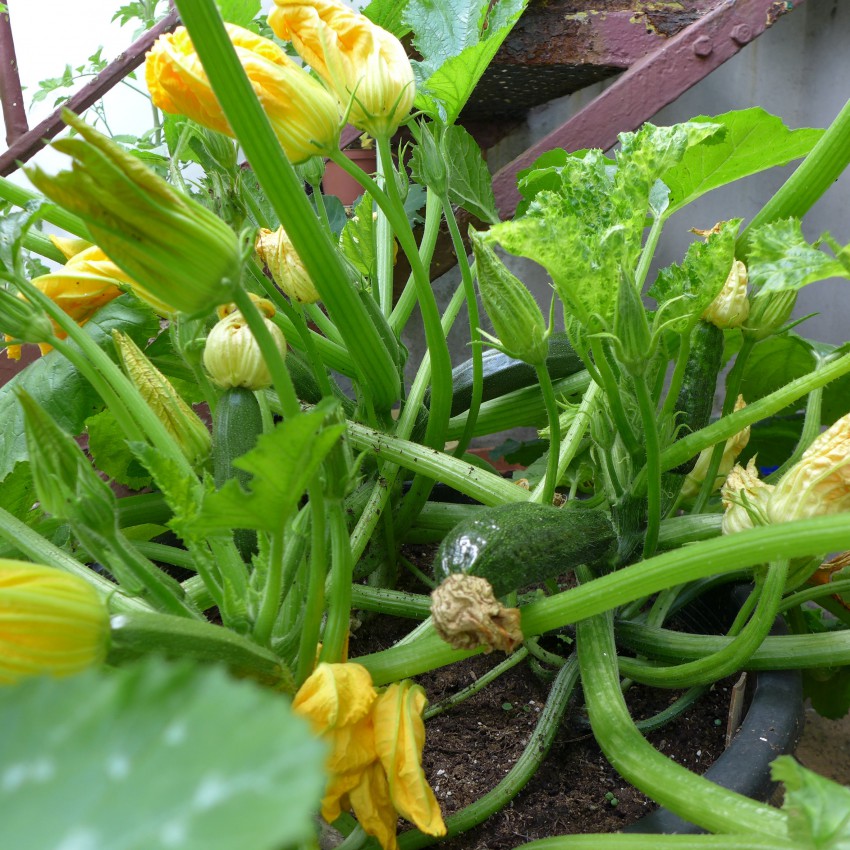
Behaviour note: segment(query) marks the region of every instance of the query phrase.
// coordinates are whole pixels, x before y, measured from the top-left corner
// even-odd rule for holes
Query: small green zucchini
[[[487,579],[497,597],[521,588],[570,571],[577,565],[595,563],[612,555],[616,548],[617,540],[611,521],[605,512],[595,509],[564,509],[537,503],[527,502],[479,509],[474,516],[462,520],[446,536],[436,554],[433,569],[436,580],[440,583],[451,574],[464,574]]]
[[[483,353],[483,388],[482,402],[500,397],[510,392],[537,384],[537,377],[533,367],[493,349],[489,349]],[[584,364],[569,342],[566,333],[558,332],[551,335],[548,342],[549,350],[546,365],[552,380],[568,377],[583,370]],[[456,416],[468,410],[471,403],[473,374],[472,359],[456,366],[452,373],[453,390],[451,415]]]
[[[707,321],[699,320],[691,335],[691,346],[684,377],[675,408],[677,415],[676,424],[682,437],[707,426],[711,416],[717,379],[720,370],[724,343],[723,331]],[[687,474],[692,470],[696,462],[695,456],[671,471],[681,474]]]

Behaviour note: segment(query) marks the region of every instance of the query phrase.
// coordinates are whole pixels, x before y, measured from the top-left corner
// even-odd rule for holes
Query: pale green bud
[[[645,310],[639,294],[630,276],[621,271],[614,328],[614,335],[617,341],[616,348],[618,357],[630,374],[635,376],[643,374],[648,365],[652,351],[652,341]]]
[[[736,465],[732,468],[721,489],[721,497],[724,510],[721,526],[723,534],[734,533],[754,527],[753,516],[759,524],[767,524],[766,504],[775,487],[760,480],[755,462],[755,458],[751,458],[746,468]]]
[[[757,341],[762,340],[772,335],[782,328],[789,319],[796,303],[797,295],[796,290],[783,290],[777,291],[763,292],[755,296],[751,303],[748,319],[742,328],[745,335],[750,337]]]
[[[222,388],[243,387],[256,391],[272,385],[272,377],[259,346],[242,314],[237,311],[226,316],[215,325],[208,336],[204,356],[204,365],[214,382]],[[282,356],[286,355],[286,343],[283,333],[269,318],[263,318]]]
[[[470,229],[470,239],[474,252],[479,288],[483,304],[495,330],[499,347],[511,357],[533,365],[544,365],[548,353],[548,333],[543,315],[536,301],[524,284],[508,270],[487,243],[484,235]]]
[[[114,329],[112,336],[124,369],[144,400],[177,443],[186,459],[193,465],[201,464],[211,452],[211,436],[209,430],[202,420],[182,398],[165,376],[155,367],[129,336]]]

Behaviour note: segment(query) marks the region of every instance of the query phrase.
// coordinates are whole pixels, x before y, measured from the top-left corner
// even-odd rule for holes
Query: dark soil
[[[559,834],[617,832],[656,808],[655,804],[621,778],[609,765],[590,734],[580,705],[580,694],[569,708],[549,754],[530,782],[511,803],[479,826],[438,846],[447,850],[509,850],[531,840]],[[473,697],[426,722],[424,769],[446,816],[459,811],[495,787],[509,771],[527,743],[548,695],[548,686],[523,661]],[[733,679],[718,683],[707,695],[674,722],[647,736],[656,748],[695,772],[704,772],[723,750],[728,708]],[[500,653],[478,656],[417,677],[432,705],[461,690],[505,657]],[[416,625],[409,621],[383,617],[369,622],[352,636],[351,658],[388,647]],[[633,686],[626,697],[635,720],[649,717],[665,709],[681,693]]]

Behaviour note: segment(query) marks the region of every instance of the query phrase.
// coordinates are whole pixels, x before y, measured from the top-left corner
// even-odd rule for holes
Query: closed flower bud
[[[82,579],[51,567],[11,560],[0,560],[0,684],[11,684],[30,676],[67,676],[101,663],[105,658],[109,636],[109,619],[107,607],[94,588]]]
[[[762,340],[772,335],[781,329],[789,319],[796,303],[797,295],[797,290],[766,291],[756,295],[751,302],[748,319],[742,328],[744,334],[757,341]]]
[[[750,432],[751,427],[747,426],[726,441],[714,483],[712,487],[712,492],[719,487],[735,465],[735,461],[749,442]],[[713,451],[713,446],[701,452],[693,469],[687,476],[682,489],[682,495],[687,501],[696,498],[708,472]],[[746,406],[743,396],[739,395],[733,410],[737,412]]]
[[[754,527],[755,524],[767,524],[765,506],[775,487],[760,480],[755,462],[755,458],[751,458],[746,468],[736,464],[727,477],[721,489],[721,495],[724,512],[721,524],[722,534],[730,534]],[[757,523],[753,523],[755,516]]]
[[[631,276],[621,271],[614,328],[615,343],[618,357],[632,376],[643,375],[648,365],[653,346],[645,309]]]
[[[138,284],[147,296],[178,311],[195,314],[209,311],[218,304],[231,300],[241,274],[242,254],[237,237],[224,222],[204,207],[174,189],[136,158],[96,131],[66,109],[62,118],[80,134],[54,142],[53,147],[73,158],[72,170],[50,175],[36,167],[26,171],[33,184],[52,200],[83,219],[100,247],[114,264],[122,270],[131,288]]]
[[[211,435],[206,425],[177,392],[169,381],[148,359],[130,337],[115,330],[112,335],[124,369],[142,397],[180,447],[183,454],[192,465],[202,464],[211,451]]]
[[[797,463],[781,479],[767,504],[767,513],[771,523],[785,522],[815,516],[828,515],[850,511],[850,414],[847,414],[816,438]]]
[[[232,24],[225,25],[240,62],[288,158],[294,163],[303,162],[316,155],[327,155],[337,148],[339,129],[339,112],[335,98],[316,80],[300,67],[275,42]],[[146,57],[146,81],[154,104],[166,112],[185,115],[205,127],[232,136],[233,132],[222,111],[186,29],[180,26],[175,32],[161,36]]]
[[[259,346],[242,314],[237,311],[226,316],[215,325],[208,336],[203,359],[204,365],[214,382],[222,388],[243,387],[253,390],[263,389],[271,385],[272,378]],[[265,323],[283,357],[286,352],[286,342],[282,332],[270,319],[266,318]]]
[[[734,260],[730,272],[724,285],[720,292],[704,312],[701,318],[722,329],[731,329],[740,327],[748,318],[750,310],[750,305],[747,295],[747,289],[748,279],[746,266],[740,260]]]
[[[320,301],[320,295],[284,229],[280,227],[275,231],[260,229],[256,244],[256,252],[261,261],[268,267],[273,279],[280,289],[293,301],[308,304]]]
[[[343,110],[348,110],[348,122],[374,136],[389,137],[407,116],[413,105],[415,90],[413,71],[403,46],[396,37],[337,0],[275,0],[276,7],[267,20],[275,34],[284,41],[291,41],[299,55],[319,76],[336,96]]]
[[[533,365],[544,365],[548,352],[548,333],[544,318],[536,301],[524,284],[506,268],[487,243],[483,235],[470,229],[470,238],[474,252],[479,289],[483,304],[498,338],[498,345],[509,356]]]

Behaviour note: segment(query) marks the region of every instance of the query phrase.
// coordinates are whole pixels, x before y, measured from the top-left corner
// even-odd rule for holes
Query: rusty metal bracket
[[[521,197],[516,186],[517,172],[530,166],[544,152],[556,148],[572,151],[591,147],[607,149],[616,143],[618,133],[635,129],[738,52],[747,44],[775,23],[778,18],[802,4],[804,0],[720,0],[713,9],[636,62],[609,87],[584,108],[499,170],[494,177],[494,189],[497,205],[503,218],[512,216]]]
[[[28,126],[10,21],[9,4],[7,0],[5,13],[0,14],[0,98],[6,131],[6,141],[9,146],[28,130]]]

